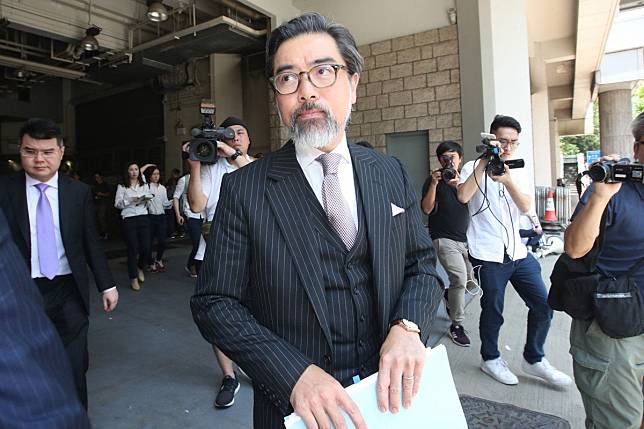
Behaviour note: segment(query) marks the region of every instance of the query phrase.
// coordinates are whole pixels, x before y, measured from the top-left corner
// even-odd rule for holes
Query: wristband
[[[230,158],[232,161],[236,160],[239,156],[243,155],[241,151],[238,149],[236,149],[234,154],[230,156]]]

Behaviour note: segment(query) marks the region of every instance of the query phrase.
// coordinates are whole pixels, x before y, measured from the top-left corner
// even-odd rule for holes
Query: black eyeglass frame
[[[302,75],[304,74],[312,85],[317,88],[325,88],[333,86],[337,80],[339,70],[343,69],[347,70],[348,73],[353,74],[349,71],[347,66],[340,64],[317,64],[309,69],[308,71],[295,72],[285,71],[277,74],[268,78],[271,85],[276,92],[281,95],[289,95],[297,92],[302,81]],[[334,71],[334,78],[332,82],[328,85],[324,86],[318,86],[312,81],[310,77],[310,73],[315,69],[322,66],[331,66]],[[284,74],[292,74],[297,76],[298,82],[295,88],[292,92],[288,92],[284,93],[279,91],[275,82],[276,78]]]

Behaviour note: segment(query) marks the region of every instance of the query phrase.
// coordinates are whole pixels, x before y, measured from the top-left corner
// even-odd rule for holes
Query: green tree
[[[634,117],[641,112],[644,111],[644,84],[640,84],[638,88],[634,91],[632,99],[633,115]]]
[[[574,155],[578,153],[585,153],[588,151],[599,149],[599,137],[594,134],[588,134],[582,135],[565,136],[560,138],[560,146],[562,154],[567,155]]]

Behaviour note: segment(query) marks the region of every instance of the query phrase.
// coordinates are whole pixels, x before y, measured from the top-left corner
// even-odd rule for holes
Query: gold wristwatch
[[[416,333],[420,335],[421,332],[417,324],[406,319],[397,319],[399,320],[395,320],[390,324],[390,328],[396,325],[400,326],[407,331]]]

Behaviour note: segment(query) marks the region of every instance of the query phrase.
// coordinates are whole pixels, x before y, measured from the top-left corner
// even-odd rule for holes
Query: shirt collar
[[[26,182],[27,186],[34,186],[41,183],[44,183],[55,189],[58,189],[58,177],[59,173],[57,171],[54,175],[49,181],[45,182],[40,182],[39,180],[35,179],[25,172]]]
[[[307,146],[295,145],[297,159],[303,167],[307,167],[316,161],[317,157],[324,153],[320,149],[312,148]],[[351,164],[351,158],[345,134],[340,142],[330,153],[336,153],[341,155],[343,162]]]

